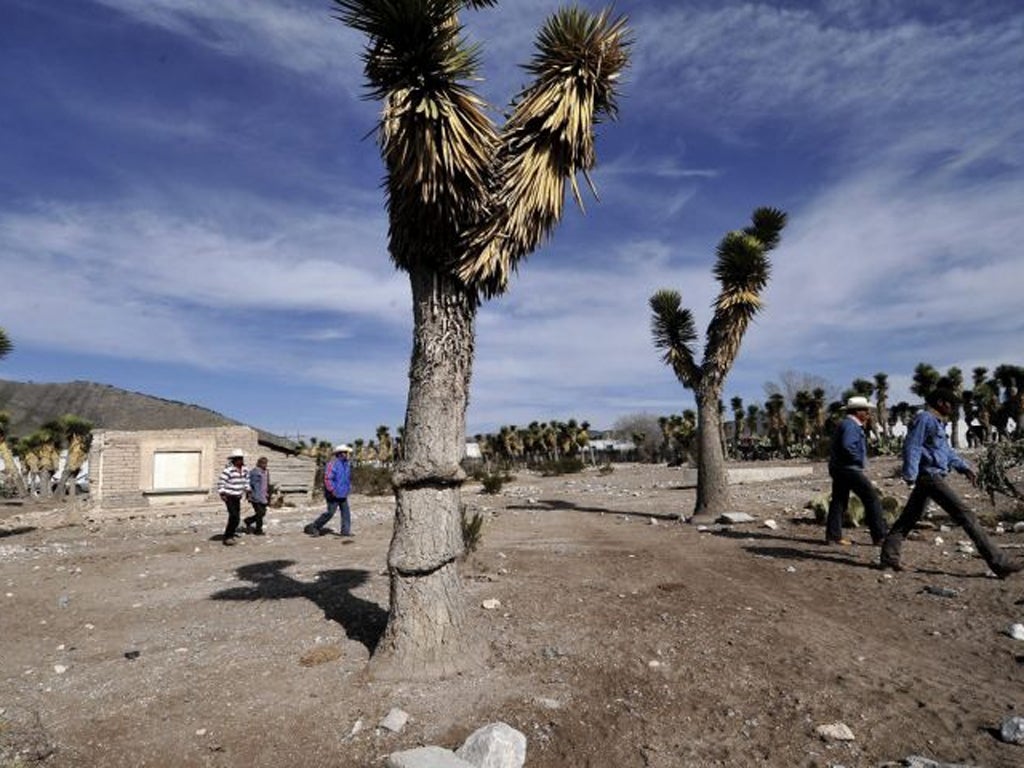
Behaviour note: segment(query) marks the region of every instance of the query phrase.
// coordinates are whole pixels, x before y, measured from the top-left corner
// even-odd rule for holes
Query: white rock
[[[822,740],[843,741],[854,741],[855,737],[851,729],[845,724],[841,722],[819,725],[814,731]]]
[[[195,731],[195,735],[199,737],[205,736],[208,730],[204,728],[200,728]]]
[[[63,674],[67,671],[68,667],[65,665],[60,664],[56,664],[53,668],[55,673],[59,674]]]
[[[472,733],[456,752],[457,756],[478,768],[522,768],[526,758],[526,736],[505,723],[497,722],[485,726]]]
[[[1024,745],[1024,717],[1018,716],[1012,716],[1005,719],[1001,726],[1000,733],[1000,737],[1004,742],[1013,744]]]
[[[499,599],[492,598],[483,601],[481,605],[484,609],[489,610],[495,610],[501,607],[501,603]]]
[[[436,746],[427,746],[390,754],[386,759],[385,768],[474,768],[473,764],[464,760],[449,750]]]
[[[737,524],[754,522],[757,520],[753,516],[743,512],[728,512],[723,514],[718,518],[717,522],[724,524]]]
[[[771,530],[778,530],[778,523],[773,519],[768,519],[764,521],[764,527],[765,527]]]
[[[409,718],[409,714],[398,708],[392,708],[380,722],[378,727],[387,729],[392,732],[397,733],[403,729]]]
[[[784,570],[789,573],[796,573],[797,571],[796,567],[791,565]]]
[[[942,546],[944,543],[944,539],[943,541],[942,537],[936,536],[934,540],[934,545],[937,546]]]
[[[1010,637],[1016,640],[1024,640],[1024,624],[1020,623],[1014,623],[1006,631]]]

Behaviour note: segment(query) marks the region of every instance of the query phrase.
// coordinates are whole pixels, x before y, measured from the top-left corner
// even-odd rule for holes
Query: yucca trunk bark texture
[[[718,406],[719,394],[715,391],[695,391],[698,410],[698,476],[696,501],[693,515],[688,521],[698,523],[712,521],[727,510],[729,501],[727,469],[720,431],[721,421]]]
[[[458,573],[458,561],[464,550],[461,528],[461,487],[466,477],[460,465],[465,451],[465,420],[474,348],[475,298],[458,283],[421,266],[410,268],[414,313],[414,334],[405,425],[403,458],[396,466],[393,477],[396,494],[395,526],[388,556],[390,580],[390,605],[387,625],[368,668],[373,677],[431,680],[464,671],[477,663],[482,655],[468,629],[464,592]]]
[[[13,484],[16,494],[20,497],[24,497],[28,495],[25,481],[15,462],[14,457],[6,440],[0,440],[0,458],[4,463],[5,469],[4,471],[9,483]]]

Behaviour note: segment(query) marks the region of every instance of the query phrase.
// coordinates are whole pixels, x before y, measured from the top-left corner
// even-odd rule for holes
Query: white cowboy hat
[[[335,454],[343,452],[350,453],[352,452],[352,448],[346,444],[339,444],[334,447],[333,452]]]
[[[229,459],[240,458],[244,459],[245,455],[241,449],[236,448],[229,453],[227,458]]]
[[[854,396],[849,398],[845,406],[845,410],[849,411],[866,410],[872,409],[874,407],[865,396]]]

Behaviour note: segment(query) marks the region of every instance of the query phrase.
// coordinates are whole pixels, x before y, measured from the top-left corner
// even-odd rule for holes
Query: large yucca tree
[[[786,221],[786,214],[778,209],[763,207],[753,212],[751,225],[742,230],[730,232],[719,242],[713,272],[720,285],[720,291],[714,303],[714,313],[707,329],[703,360],[698,364],[693,346],[697,336],[692,311],[683,307],[679,291],[663,289],[655,293],[648,302],[652,311],[652,333],[655,346],[683,385],[693,391],[698,410],[698,480],[696,505],[690,522],[698,522],[716,517],[726,510],[729,498],[725,457],[720,437],[721,415],[719,404],[725,380],[737,357],[741,342],[751,320],[762,308],[761,293],[767,285],[770,275],[769,252],[777,246]]]
[[[625,21],[606,12],[592,14],[576,8],[557,12],[542,26],[528,70],[535,79],[515,100],[507,124],[499,129],[488,119],[488,108],[466,84],[477,75],[478,49],[467,43],[457,15],[465,9],[495,5],[491,0],[334,0],[341,22],[367,35],[364,68],[371,96],[383,103],[377,139],[385,165],[390,255],[397,267],[408,272],[412,290],[414,326],[402,460],[395,465],[396,521],[388,558],[391,583],[388,623],[370,664],[376,675],[436,678],[471,666],[481,651],[470,631],[456,564],[463,549],[460,510],[466,411],[474,349],[474,323],[480,301],[503,293],[519,263],[545,239],[562,215],[566,180],[579,200],[576,178],[594,167],[594,126],[602,117],[615,115],[615,86],[628,58]]]

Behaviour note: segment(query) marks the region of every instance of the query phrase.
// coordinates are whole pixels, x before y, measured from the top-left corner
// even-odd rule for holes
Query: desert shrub
[[[599,475],[603,475],[602,476],[610,474],[614,471],[613,465],[609,462],[605,462],[599,466],[598,471]]]
[[[544,476],[557,476],[582,472],[585,466],[583,461],[578,457],[563,457],[558,459],[545,462],[537,467],[538,471]]]
[[[857,496],[851,493],[847,510],[842,523],[846,527],[858,527],[865,523],[865,514],[863,504]],[[826,494],[810,501],[804,507],[813,511],[815,515],[815,522],[824,525],[827,517],[828,507],[831,501],[831,494]],[[900,503],[898,499],[892,496],[882,496],[881,503],[884,518],[890,523],[894,521],[900,510]]]
[[[483,493],[491,495],[496,495],[501,491],[503,484],[507,481],[508,477],[499,473],[493,474],[485,474],[481,479]]]
[[[352,487],[354,491],[370,496],[378,496],[391,495],[393,491],[391,480],[391,471],[385,467],[360,464],[353,467],[351,473]]]
[[[480,512],[476,512],[469,516],[465,506],[462,506],[460,510],[461,526],[462,537],[465,555],[468,555],[475,551],[479,545],[482,538],[483,517]]]

